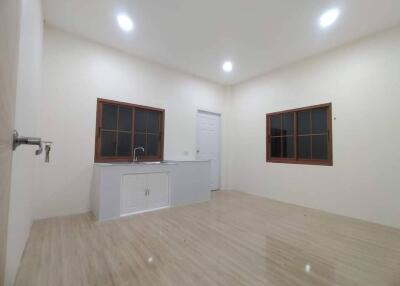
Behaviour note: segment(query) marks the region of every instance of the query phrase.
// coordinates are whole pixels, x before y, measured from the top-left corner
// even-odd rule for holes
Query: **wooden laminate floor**
[[[213,194],[211,202],[163,210],[101,223],[95,222],[90,214],[62,217],[35,222],[28,242],[17,278],[16,286],[29,286],[130,285],[169,285],[173,286],[210,285],[234,286],[239,285],[296,285],[319,286],[330,285],[391,286],[400,285],[400,230],[277,202],[238,192],[218,192]]]

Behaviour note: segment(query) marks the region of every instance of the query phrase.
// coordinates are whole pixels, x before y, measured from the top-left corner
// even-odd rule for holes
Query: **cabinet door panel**
[[[122,180],[121,201],[121,215],[127,214],[144,210],[147,208],[146,183],[146,175],[138,174],[133,175],[124,175]]]
[[[164,207],[169,205],[169,177],[167,173],[155,173],[153,174],[148,174],[146,180],[147,178],[147,188],[149,189],[148,204],[148,208],[150,209]]]

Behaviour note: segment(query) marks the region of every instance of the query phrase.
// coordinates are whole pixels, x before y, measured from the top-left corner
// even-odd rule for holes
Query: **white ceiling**
[[[234,84],[256,76],[266,72],[387,28],[400,24],[400,0],[343,0],[339,1],[319,0],[43,0],[45,20],[48,24],[147,59],[223,84]],[[333,7],[341,8],[341,16],[335,25],[325,30],[321,30],[318,24],[318,20],[323,11]],[[130,33],[123,32],[116,23],[116,15],[122,12],[130,15],[135,24],[135,30]],[[230,74],[224,74],[221,69],[222,62],[228,59],[234,62],[234,71]]]

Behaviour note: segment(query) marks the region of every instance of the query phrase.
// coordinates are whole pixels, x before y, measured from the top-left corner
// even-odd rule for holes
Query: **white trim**
[[[222,114],[222,113],[212,111],[204,109],[197,109],[197,113],[201,112],[206,113],[208,113],[213,115],[220,116],[221,118]]]
[[[121,214],[120,217],[125,217],[139,214],[144,213],[151,212],[164,209],[172,207],[170,205],[168,206],[166,206],[158,208],[152,209],[148,209],[140,211],[124,214]]]

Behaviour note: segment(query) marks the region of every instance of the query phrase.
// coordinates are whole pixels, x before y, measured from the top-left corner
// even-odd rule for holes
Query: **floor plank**
[[[175,285],[269,285],[273,286],[320,285],[400,286],[400,230],[278,202],[238,192],[221,191],[213,193],[211,202],[162,210],[101,223],[94,221],[90,214],[77,215],[43,220],[34,223],[17,278],[16,286],[62,286],[97,285],[101,286],[132,285]]]

